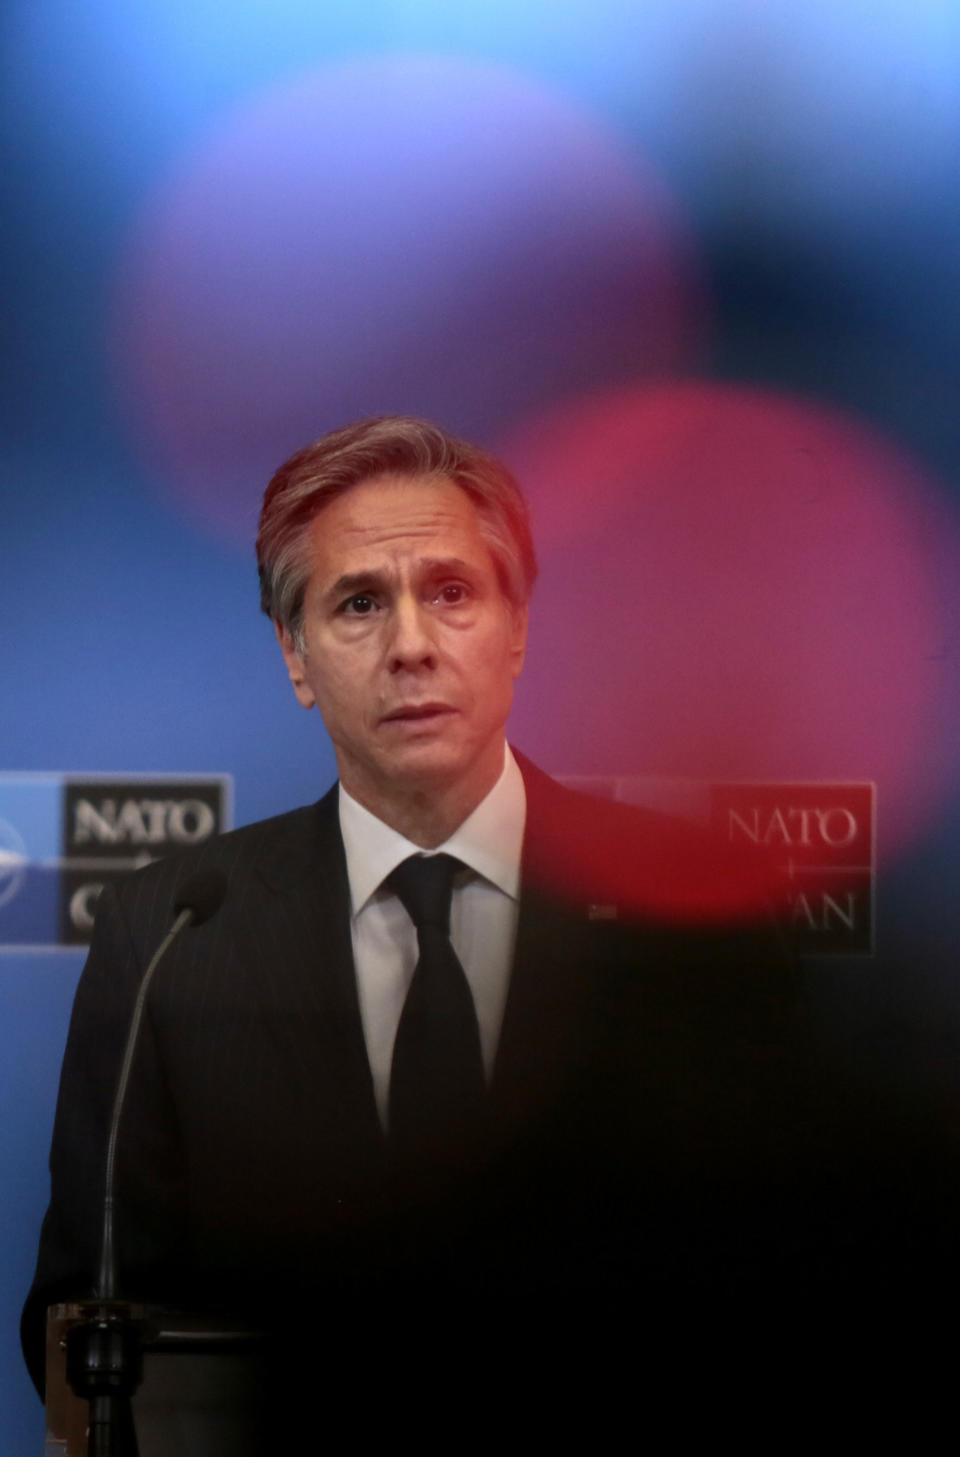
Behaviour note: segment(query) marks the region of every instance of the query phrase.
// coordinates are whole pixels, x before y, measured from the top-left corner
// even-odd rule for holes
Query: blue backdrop
[[[877,957],[829,967],[834,1013],[849,1023],[880,1001],[891,1025],[921,996],[929,1001],[931,1093],[952,1098],[958,828],[956,758],[960,276],[960,13],[950,1],[787,0],[773,7],[746,0],[484,0],[460,5],[237,0],[8,0],[2,21],[0,185],[3,201],[2,621],[0,771],[231,773],[237,824],[311,800],[334,778],[330,745],[289,693],[269,624],[258,615],[251,541],[268,472],[304,441],[359,415],[409,409],[504,450],[528,479],[544,551],[543,583],[515,736],[554,772],[875,780],[880,820]],[[46,1152],[79,952],[0,953],[0,1188],[0,1424],[16,1457],[41,1451],[43,1416],[20,1363],[16,1327],[46,1196]]]

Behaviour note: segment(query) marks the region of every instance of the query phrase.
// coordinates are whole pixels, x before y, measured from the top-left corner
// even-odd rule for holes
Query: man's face
[[[379,476],[353,487],[322,510],[311,527],[313,566],[305,597],[301,646],[297,648],[287,630],[277,628],[290,676],[301,705],[319,709],[335,747],[343,787],[372,809],[396,791],[438,793],[454,786],[481,798],[498,776],[502,762],[504,727],[526,647],[526,608],[516,609],[504,598],[473,502],[460,488],[445,478]]]

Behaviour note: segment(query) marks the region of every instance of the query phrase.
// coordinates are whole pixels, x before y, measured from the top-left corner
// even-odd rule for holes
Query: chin
[[[427,783],[434,781],[445,781],[469,773],[472,763],[471,756],[451,750],[444,750],[435,745],[411,746],[403,753],[395,756],[385,768],[385,774],[389,778]]]
[[[408,744],[399,752],[392,754],[382,767],[383,777],[396,783],[406,782],[413,787],[445,786],[461,779],[467,780],[476,769],[484,756],[485,748],[463,743],[446,743],[434,741]]]

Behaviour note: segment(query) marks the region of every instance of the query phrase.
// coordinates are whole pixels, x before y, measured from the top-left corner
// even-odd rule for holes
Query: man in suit
[[[123,1293],[166,1305],[239,1314],[273,1329],[316,1309],[340,1353],[398,1311],[438,1359],[450,1338],[561,1310],[568,1329],[580,1305],[675,1296],[677,1289],[721,1289],[793,1259],[783,1220],[810,1151],[797,1140],[804,1065],[793,982],[770,937],[756,934],[757,868],[722,866],[700,836],[660,816],[584,799],[557,786],[507,747],[504,728],[523,659],[535,564],[524,500],[504,467],[481,451],[420,421],[390,416],[349,426],[298,452],[271,480],[257,537],[261,587],[299,703],[319,708],[336,753],[340,782],[316,805],[235,832],[105,891],[71,1023],[51,1158],[52,1196],[24,1327],[25,1349],[39,1383],[45,1305],[91,1293],[99,1232],[107,1125],[124,1038],[143,967],[169,925],[178,887],[197,868],[223,869],[229,887],[221,910],[176,943],[154,982],[124,1119],[116,1172]],[[443,863],[442,912],[424,921],[401,867]]]

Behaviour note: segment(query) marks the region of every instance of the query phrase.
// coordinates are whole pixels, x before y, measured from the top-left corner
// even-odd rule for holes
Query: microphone
[[[125,1045],[110,1121],[104,1185],[103,1217],[94,1315],[71,1329],[67,1336],[67,1380],[77,1395],[89,1399],[90,1417],[87,1433],[87,1457],[135,1457],[137,1447],[130,1397],[140,1382],[142,1371],[141,1333],[128,1308],[118,1303],[116,1258],[114,1240],[114,1191],[118,1134],[148,991],[157,967],[174,940],[187,925],[201,925],[214,915],[226,896],[227,878],[220,870],[208,869],[186,878],[174,897],[175,920],[148,964],[138,989]]]
[[[217,869],[207,869],[196,873],[184,881],[174,900],[174,910],[178,915],[185,911],[191,912],[190,924],[197,927],[210,919],[220,907],[226,895],[227,881],[225,874]]]

